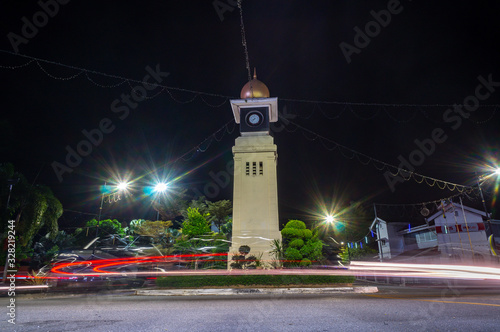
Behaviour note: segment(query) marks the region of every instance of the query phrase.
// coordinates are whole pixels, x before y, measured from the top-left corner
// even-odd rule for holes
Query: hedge
[[[156,279],[156,285],[160,287],[171,288],[190,288],[209,287],[244,286],[280,286],[303,285],[320,285],[346,283],[353,283],[355,279],[353,276],[334,276],[312,275],[245,275],[229,276],[209,275],[207,276],[178,276],[160,277]]]

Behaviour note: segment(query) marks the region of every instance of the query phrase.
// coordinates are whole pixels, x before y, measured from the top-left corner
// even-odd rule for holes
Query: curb
[[[377,293],[379,288],[372,286],[367,287],[348,287],[314,288],[253,288],[231,289],[175,289],[153,290],[136,290],[135,295],[144,296],[217,296],[240,295],[257,294],[261,295],[274,294],[284,295],[295,294],[324,294],[347,293]]]

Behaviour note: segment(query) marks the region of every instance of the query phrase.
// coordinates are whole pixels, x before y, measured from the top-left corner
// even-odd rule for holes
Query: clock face
[[[250,126],[257,126],[261,124],[263,120],[263,115],[259,112],[250,112],[247,114],[246,121]]]

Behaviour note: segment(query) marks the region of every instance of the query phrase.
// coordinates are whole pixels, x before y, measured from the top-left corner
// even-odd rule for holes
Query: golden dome
[[[257,79],[256,70],[255,68],[254,71],[253,79],[246,83],[242,89],[240,95],[241,99],[262,98],[269,98],[270,94],[269,90],[265,84]]]

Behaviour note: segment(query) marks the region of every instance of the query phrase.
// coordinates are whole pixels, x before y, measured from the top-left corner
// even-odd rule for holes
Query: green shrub
[[[285,228],[303,229],[306,229],[306,226],[304,222],[299,220],[289,220],[285,226]]]
[[[287,261],[283,264],[286,266],[298,266],[303,258],[308,258],[309,263],[305,262],[303,266],[311,264],[311,261],[319,261],[322,257],[322,252],[323,242],[318,239],[317,233],[307,229],[305,223],[299,220],[290,220],[285,226],[281,232],[284,239],[285,248],[285,257]]]
[[[296,248],[300,248],[304,246],[304,241],[301,239],[296,239],[292,240],[289,244],[289,247]]]
[[[305,258],[300,261],[300,266],[307,266],[311,265],[311,261],[309,259]]]
[[[311,230],[307,229],[303,230],[303,237],[308,240],[309,238],[310,240],[313,236],[313,234]]]
[[[295,238],[299,238],[303,237],[304,233],[305,232],[301,229],[289,228],[283,228],[283,229],[281,232],[281,233],[284,238],[290,239]]]
[[[287,259],[289,260],[296,261],[300,261],[303,257],[299,250],[295,248],[290,247],[286,250],[285,254]]]
[[[211,287],[249,286],[268,286],[313,285],[328,285],[342,283],[353,283],[355,279],[353,276],[336,276],[314,275],[239,275],[235,276],[213,275],[205,275],[203,276],[179,276],[159,277],[156,281],[157,286],[169,288],[188,288]]]
[[[304,256],[306,256],[311,259],[313,260],[317,260],[321,258],[322,256],[322,250],[323,244],[321,241],[317,240],[308,240],[304,246],[300,249],[300,253]]]

